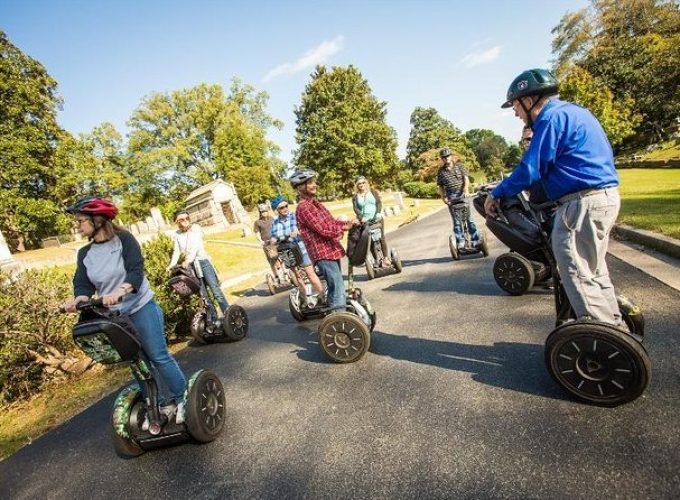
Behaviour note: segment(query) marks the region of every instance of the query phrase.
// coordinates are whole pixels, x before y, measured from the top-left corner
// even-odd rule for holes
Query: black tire
[[[460,256],[457,247],[455,236],[451,235],[450,237],[449,235],[449,247],[451,255],[454,261],[455,260],[459,260]]]
[[[270,295],[275,295],[277,292],[275,281],[274,277],[269,273],[266,276],[266,281],[268,289],[270,293]]]
[[[223,329],[227,338],[232,341],[238,341],[243,339],[247,335],[249,326],[249,320],[245,310],[241,306],[235,305],[228,306],[228,308],[223,321]]]
[[[296,309],[293,303],[292,297],[289,293],[289,309],[292,316],[296,321],[301,322],[305,320],[306,319],[304,315],[299,311]]]
[[[514,252],[509,252],[498,257],[494,263],[493,270],[494,278],[499,287],[511,295],[518,296],[523,294],[533,287],[535,279],[534,269],[530,261],[521,255]]]
[[[644,316],[640,308],[624,296],[618,295],[617,300],[618,306],[624,322],[628,328],[631,334],[638,336],[641,342],[644,337],[644,333],[645,323]]]
[[[115,451],[117,455],[123,458],[132,458],[140,455],[145,452],[138,443],[132,436],[130,422],[133,408],[141,403],[143,399],[141,392],[137,387],[128,387],[121,392],[115,400],[110,422],[110,431]],[[121,435],[122,434],[127,434],[127,436]]]
[[[326,316],[319,325],[319,343],[324,353],[336,363],[350,363],[359,360],[367,351],[370,345],[370,336],[369,329],[357,315],[347,312],[338,312]]]
[[[192,336],[194,340],[200,344],[204,345],[208,343],[208,339],[205,337],[206,317],[205,312],[196,312],[192,318],[190,325],[190,331]]]
[[[484,257],[488,257],[489,255],[489,251],[488,244],[486,236],[484,232],[480,232],[480,242],[479,247]]]
[[[371,280],[375,278],[375,270],[374,265],[375,261],[374,260],[371,256],[367,256],[365,262],[367,276],[369,280]]]
[[[397,273],[401,273],[402,271],[402,263],[400,258],[396,249],[392,248],[390,252],[391,256],[392,264],[394,268]]]
[[[651,377],[651,362],[642,344],[626,333],[608,324],[595,322],[574,321],[558,327],[548,337],[545,344],[545,361],[548,371],[561,387],[578,399],[597,406],[614,407],[637,399],[645,390]]]
[[[186,404],[186,416],[185,421],[189,434],[197,441],[205,443],[213,441],[221,432],[224,426],[226,415],[226,402],[224,390],[221,382],[216,375],[208,371],[202,371],[190,387]]]

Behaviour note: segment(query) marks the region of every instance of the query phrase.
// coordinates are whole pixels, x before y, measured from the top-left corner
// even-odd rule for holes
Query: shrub
[[[192,313],[198,306],[198,298],[193,295],[190,301],[184,300],[171,290],[167,284],[169,277],[167,270],[173,247],[172,239],[165,234],[161,234],[156,238],[146,243],[142,247],[145,263],[145,274],[155,294],[155,299],[163,310],[165,318],[165,329],[166,337],[182,337],[189,334],[189,326]]]
[[[419,181],[414,181],[412,182],[405,183],[403,187],[405,192],[410,196],[414,198],[439,198],[439,192],[436,183],[430,183]]]
[[[3,312],[3,320],[0,325],[0,405],[14,400],[31,396],[47,379],[62,378],[70,374],[83,372],[92,363],[75,346],[71,339],[71,329],[76,319],[74,315],[66,315],[58,312],[58,305],[72,296],[71,277],[58,269],[29,270],[15,277],[0,273],[0,308]]]

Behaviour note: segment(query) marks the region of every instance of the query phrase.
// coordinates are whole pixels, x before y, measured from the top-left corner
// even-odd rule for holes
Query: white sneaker
[[[175,421],[177,424],[181,424],[185,422],[185,403],[183,400],[177,405],[176,410],[176,416]]]
[[[318,294],[313,294],[307,297],[307,307],[310,308],[315,308],[319,301],[319,297]]]

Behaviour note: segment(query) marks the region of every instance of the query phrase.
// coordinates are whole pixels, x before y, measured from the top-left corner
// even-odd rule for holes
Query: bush
[[[405,192],[411,197],[416,198],[438,198],[440,195],[436,183],[430,183],[418,181],[411,182],[405,183],[403,187]]]
[[[53,269],[29,270],[17,276],[0,274],[0,308],[3,312],[3,320],[0,326],[0,405],[19,399],[29,397],[47,380],[57,378],[84,371],[92,363],[74,345],[71,338],[71,329],[76,320],[75,316],[58,313],[58,306],[72,296],[71,278],[62,271]]]
[[[170,261],[173,246],[172,239],[164,234],[142,245],[142,251],[145,261],[145,274],[155,294],[155,298],[164,313],[165,319],[165,329],[166,337],[182,337],[189,334],[189,325],[192,314],[199,306],[198,297],[192,296],[190,301],[184,300],[171,290],[167,283],[169,278],[167,267]]]

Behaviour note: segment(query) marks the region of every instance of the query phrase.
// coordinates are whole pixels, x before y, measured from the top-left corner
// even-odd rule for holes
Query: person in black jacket
[[[365,176],[359,176],[355,182],[356,191],[352,198],[353,209],[360,222],[365,223],[374,223],[379,222],[381,229],[381,246],[384,257],[383,266],[391,266],[391,261],[389,256],[384,227],[384,221],[382,217],[382,202],[378,191],[371,188]]]
[[[140,247],[133,235],[112,223],[118,211],[113,202],[100,198],[85,198],[67,209],[67,213],[73,214],[78,230],[91,241],[78,251],[77,266],[73,280],[74,298],[61,305],[68,312],[75,312],[77,303],[89,300],[95,293],[101,297],[104,305],[128,316],[134,324],[145,354],[170,391],[169,398],[162,403],[161,411],[171,418],[174,414],[178,424],[185,414],[181,406],[186,386],[186,379],[176,361],[168,351],[165,338],[163,312],[154,299],[154,295],[144,274],[143,258]]]

